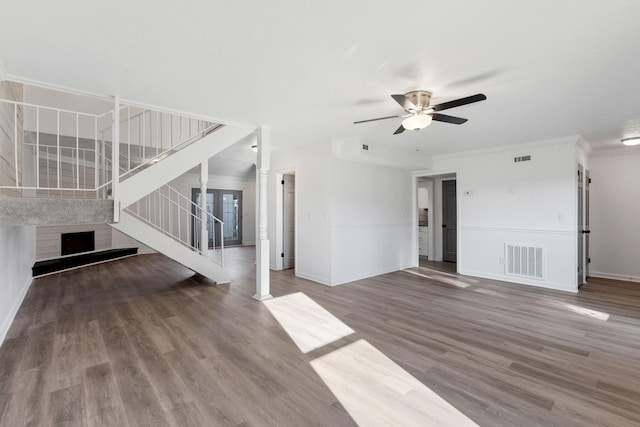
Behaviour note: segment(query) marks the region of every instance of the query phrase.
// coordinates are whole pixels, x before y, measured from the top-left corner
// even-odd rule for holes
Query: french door
[[[211,217],[207,217],[207,224],[208,246],[210,248],[221,246],[221,238],[225,246],[242,245],[242,191],[230,190],[207,189],[206,200],[207,212],[224,222],[224,231],[222,234],[220,224],[216,220],[215,225]],[[192,200],[195,206],[192,206],[192,211],[195,216],[192,231],[192,239],[193,245],[197,247],[199,245],[201,225],[200,214],[201,199],[202,195],[199,188],[192,188]]]

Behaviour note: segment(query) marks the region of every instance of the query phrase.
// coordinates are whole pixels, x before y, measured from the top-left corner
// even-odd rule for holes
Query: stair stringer
[[[254,132],[254,129],[241,128],[228,126],[224,126],[199,140],[179,150],[155,164],[144,169],[120,182],[119,193],[120,209],[125,208],[148,194],[187,172],[197,165]]]
[[[125,211],[122,211],[120,217],[120,223],[108,224],[119,231],[174,260],[186,267],[216,282],[216,284],[225,284],[230,283],[229,272],[211,260],[189,249],[161,232],[139,220]]]

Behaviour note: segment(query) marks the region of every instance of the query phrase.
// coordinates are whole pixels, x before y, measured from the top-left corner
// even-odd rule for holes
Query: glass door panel
[[[224,222],[224,245],[242,245],[242,191],[207,189],[207,212]],[[200,214],[201,208],[201,193],[199,187],[192,189],[192,201],[196,206],[192,206],[192,212],[196,216],[193,221],[192,228],[193,232],[192,239],[194,246],[199,247],[200,234],[201,228]],[[207,224],[208,244],[209,248],[218,247],[221,245],[221,225],[216,221],[214,225],[212,218],[208,217]]]
[[[221,191],[222,205],[222,220],[224,223],[224,245],[239,245],[242,243],[241,234],[241,206],[241,191]]]

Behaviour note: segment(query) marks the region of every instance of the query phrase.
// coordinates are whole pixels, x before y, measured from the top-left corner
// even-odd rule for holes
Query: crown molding
[[[580,136],[578,136],[577,146],[584,151],[584,153],[588,156],[586,157],[590,156],[593,151],[593,147],[592,146],[584,137]]]
[[[619,157],[624,156],[636,155],[640,155],[640,146],[634,146],[628,147],[622,146],[620,147],[603,149],[601,150],[595,150],[591,152],[589,157],[592,158]]]
[[[562,145],[574,144],[578,144],[581,137],[578,135],[571,135],[571,136],[535,141],[491,147],[477,150],[457,152],[458,153],[450,153],[432,156],[434,160],[447,159],[482,155],[498,153],[513,152],[518,152],[526,150],[550,147]]]
[[[150,109],[170,114],[174,114],[212,122],[228,126],[245,129],[257,129],[253,125],[231,121],[200,114],[163,107],[153,104],[143,103],[131,100],[120,98],[121,105],[125,106],[137,107],[145,109]],[[66,86],[53,84],[19,76],[5,74],[5,79],[25,85],[82,96],[110,101],[114,101],[114,95],[99,93],[73,88]]]

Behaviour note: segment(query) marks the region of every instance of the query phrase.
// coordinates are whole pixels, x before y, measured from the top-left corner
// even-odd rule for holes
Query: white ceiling
[[[640,130],[640,54],[639,0],[586,1],[582,0],[542,0],[518,2],[512,0],[408,1],[228,1],[129,1],[89,2],[81,0],[2,1],[2,24],[0,28],[0,59],[9,78],[42,82],[102,94],[119,94],[124,99],[251,125],[270,125],[273,145],[278,148],[345,138],[360,138],[368,143],[422,150],[433,154],[580,134],[596,148],[616,146],[621,137]],[[470,119],[464,126],[435,123],[420,132],[392,136],[401,119],[354,125],[353,121],[403,112],[388,95],[417,89],[432,90],[435,103],[482,92],[489,100],[446,112]]]

